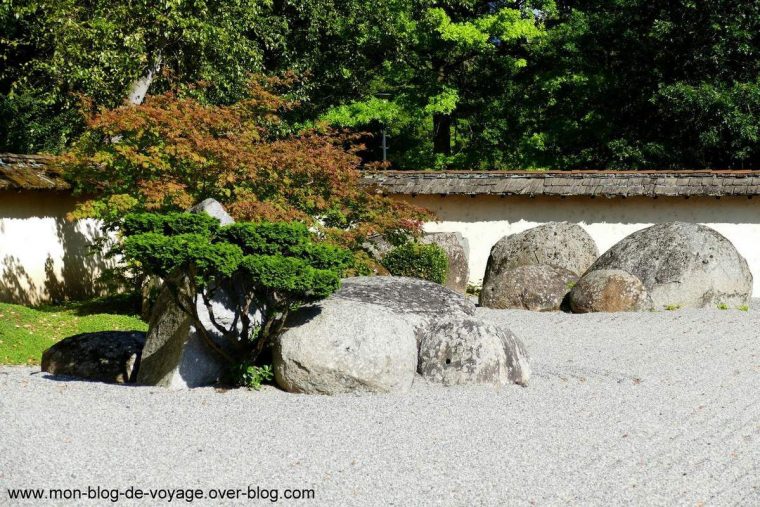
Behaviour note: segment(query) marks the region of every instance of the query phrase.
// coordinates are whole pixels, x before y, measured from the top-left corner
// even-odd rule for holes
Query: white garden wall
[[[442,197],[425,195],[415,196],[402,195],[396,197],[430,209],[436,213],[441,221],[425,224],[428,232],[458,231],[469,240],[470,248],[470,283],[481,284],[490,249],[500,238],[550,221],[567,221],[581,224],[596,241],[601,253],[630,233],[656,223],[676,220],[701,223],[713,228],[728,238],[748,261],[754,277],[754,295],[760,298],[760,198],[724,197],[720,199],[702,197],[654,198],[642,197],[613,199],[581,197],[501,197],[488,195]],[[67,222],[65,216],[75,205],[76,200],[65,192],[0,192],[0,300],[31,304],[88,297],[102,293],[96,278],[109,263],[100,255],[93,255],[89,248],[90,242],[101,234],[96,221]]]
[[[611,198],[570,197],[566,198],[542,196],[533,198],[512,196],[503,197],[487,195],[442,197],[429,195],[411,196],[395,196],[434,211],[441,221],[426,224],[425,230],[429,232],[460,232],[470,243],[470,282],[475,285],[481,285],[491,247],[503,236],[516,233],[550,221],[564,221],[577,223],[584,227],[596,241],[601,253],[632,232],[660,222],[677,221],[701,223],[715,229],[729,239],[747,260],[754,278],[754,297],[760,297],[760,199],[743,197],[724,197],[720,199],[704,197],[678,198],[660,197]]]
[[[73,223],[66,220],[65,215],[74,208],[75,200],[67,193],[47,192],[8,192],[0,192],[0,301],[27,304],[36,304],[67,299],[80,299],[99,295],[102,289],[97,282],[97,277],[108,264],[102,255],[93,255],[89,247],[92,241],[101,234],[97,223],[89,219]]]

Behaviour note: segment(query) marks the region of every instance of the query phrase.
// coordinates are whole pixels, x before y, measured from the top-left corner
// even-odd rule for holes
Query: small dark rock
[[[67,375],[85,379],[110,383],[128,383],[135,382],[145,339],[145,333],[136,331],[103,331],[105,332],[85,333],[65,338],[45,351],[42,356],[41,370],[56,375]]]

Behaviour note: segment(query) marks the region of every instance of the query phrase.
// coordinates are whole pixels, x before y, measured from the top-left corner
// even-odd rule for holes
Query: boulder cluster
[[[555,311],[560,309],[564,296],[598,256],[598,249],[593,239],[579,225],[564,223],[551,223],[516,234],[504,237],[493,246],[488,262],[480,297],[480,304],[486,307],[500,309],[516,308],[535,311]]]
[[[460,235],[451,233],[429,234],[423,241],[440,245],[449,257],[448,287],[419,279],[387,276],[347,278],[332,296],[293,312],[275,342],[272,358],[276,383],[286,391],[310,394],[407,391],[418,378],[445,385],[526,385],[530,376],[529,357],[521,341],[510,330],[490,325],[476,316],[475,306],[465,294],[468,277],[468,246]],[[479,303],[490,308],[541,311],[565,310],[578,313],[637,311],[682,307],[737,307],[749,304],[753,280],[746,261],[726,238],[710,228],[695,224],[675,222],[659,224],[631,234],[599,257],[598,247],[585,230],[577,224],[551,223],[500,239],[491,250]],[[42,370],[100,381],[182,388],[212,385],[219,381],[227,366],[195,329],[191,318],[179,308],[168,288],[163,290],[153,308],[148,333],[110,332],[77,335],[61,341],[43,353]],[[213,322],[205,304],[198,303],[197,311],[206,336],[219,332],[214,323],[229,327],[241,322],[227,296],[221,291],[212,302]],[[223,224],[233,221],[219,204],[209,199],[192,210],[216,216]],[[378,256],[389,246],[377,241],[372,244]],[[262,315],[252,310],[249,320],[255,323]]]
[[[277,338],[273,353],[275,380],[280,387],[291,392],[314,394],[407,391],[418,377],[445,385],[480,384],[499,386],[511,383],[525,385],[531,376],[528,355],[521,341],[510,330],[489,325],[476,317],[474,304],[463,295],[468,279],[468,246],[458,234],[441,233],[426,236],[423,241],[440,245],[449,257],[448,288],[428,281],[401,277],[359,277],[343,279],[341,289],[325,300],[301,308],[290,315],[284,330]],[[188,315],[179,308],[171,292],[164,287],[153,307],[147,333],[95,333],[67,338],[46,351],[43,360],[43,371],[108,382],[123,383],[131,382],[177,389],[211,385],[219,381],[226,367],[219,354],[208,346]],[[204,303],[198,302],[196,310],[207,335],[215,336],[218,332],[216,323],[228,327],[240,321],[224,293],[220,292],[213,302],[214,323]],[[225,224],[233,221],[217,201],[207,200],[190,211],[210,214]],[[253,323],[260,317],[255,311],[248,317]]]
[[[417,374],[430,381],[446,385],[477,384],[503,385],[509,383],[526,384],[530,375],[528,357],[522,342],[509,330],[489,325],[475,316],[475,306],[460,294],[431,282],[405,277],[357,277],[343,280],[341,289],[329,298],[301,309],[291,317],[275,348],[274,359],[275,378],[279,386],[290,392],[329,394],[349,392],[387,392],[408,390]]]
[[[747,263],[730,241],[711,228],[699,224],[672,222],[655,225],[629,235],[599,257],[596,244],[584,229],[577,224],[551,223],[502,238],[491,250],[479,303],[490,308],[542,311],[568,310],[577,313],[657,310],[687,307],[740,307],[749,304],[752,291],[752,276]]]
[[[460,294],[432,282],[402,277],[357,277],[343,280],[341,289],[327,299],[301,308],[290,316],[284,331],[276,341],[273,359],[276,383],[286,391],[311,394],[328,394],[370,392],[404,392],[419,378],[445,385],[482,384],[486,385],[527,384],[530,374],[528,355],[522,342],[509,330],[488,324],[476,317],[474,304]],[[43,357],[43,371],[114,383],[136,382],[140,384],[177,388],[207,386],[218,381],[223,369],[219,357],[200,340],[189,322],[172,303],[158,301],[146,336],[141,333],[95,333],[70,337],[51,347]]]

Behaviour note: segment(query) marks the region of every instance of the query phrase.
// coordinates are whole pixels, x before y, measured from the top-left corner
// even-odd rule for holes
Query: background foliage
[[[1,0],[0,11],[0,151],[33,152],[67,150],[85,129],[87,112],[121,106],[133,82],[157,68],[148,94],[157,97],[168,91],[205,105],[228,107],[246,98],[249,73],[279,75],[289,70],[300,78],[286,95],[300,104],[281,115],[280,132],[296,133],[323,122],[367,133],[363,161],[380,159],[378,134],[384,129],[390,136],[389,159],[398,168],[735,168],[758,167],[760,124],[760,2],[753,0],[655,1],[633,0],[500,0],[487,2],[472,0],[169,0],[164,2],[111,0]]]
[[[445,284],[448,267],[448,258],[445,252],[440,246],[433,244],[425,244],[413,242],[408,242],[393,249],[383,257],[382,263],[391,275],[419,278],[441,284]]]
[[[158,76],[149,91],[156,93],[201,81],[210,85],[202,91],[204,98],[217,103],[230,103],[240,98],[245,92],[249,74],[262,68],[263,49],[278,45],[265,31],[269,25],[264,21],[269,2],[261,0],[129,0],[1,0],[0,12],[0,151],[29,152],[61,150],[74,140],[84,127],[82,112],[94,107],[115,107],[124,102],[131,83],[153,68]]]
[[[255,221],[296,221],[317,229],[323,239],[354,249],[370,234],[402,233],[415,236],[420,230],[421,221],[429,215],[423,210],[376,194],[359,186],[361,159],[353,152],[352,137],[336,133],[289,135],[281,131],[280,115],[293,105],[270,92],[260,81],[252,81],[246,98],[227,106],[205,104],[194,97],[180,96],[172,92],[150,97],[140,106],[127,105],[101,112],[90,119],[86,133],[61,160],[77,191],[99,196],[82,204],[75,214],[116,220],[129,211],[180,211],[210,196],[220,201],[236,219]]]

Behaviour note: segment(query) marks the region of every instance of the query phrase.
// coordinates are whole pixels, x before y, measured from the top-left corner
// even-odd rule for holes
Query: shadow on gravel
[[[118,383],[104,382],[66,375],[57,375],[42,371],[33,372],[29,375],[36,376],[40,376],[46,380],[65,383],[99,384],[110,385],[120,387],[150,387],[148,386],[140,386],[139,384],[131,383]]]

